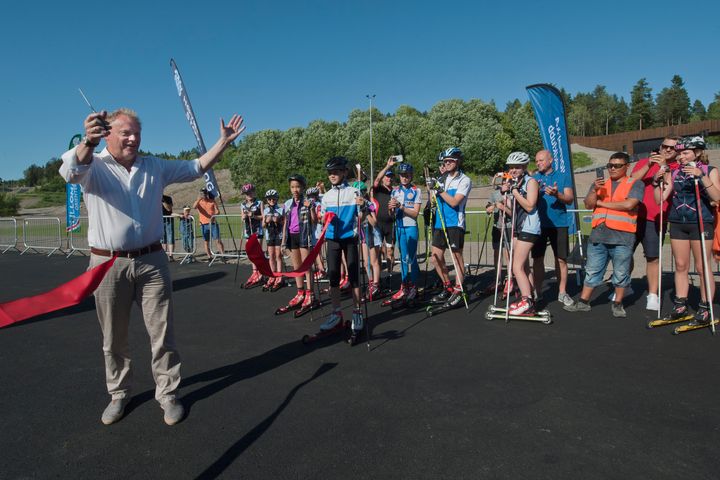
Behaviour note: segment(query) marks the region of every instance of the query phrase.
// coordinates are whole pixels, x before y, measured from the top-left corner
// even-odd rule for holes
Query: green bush
[[[572,152],[572,159],[573,169],[576,169],[592,165],[593,161],[587,153],[583,152]]]
[[[19,199],[16,196],[2,193],[0,193],[0,216],[12,216],[17,215],[19,209],[20,203]]]

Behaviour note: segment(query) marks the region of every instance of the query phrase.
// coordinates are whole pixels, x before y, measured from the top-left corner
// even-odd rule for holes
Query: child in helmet
[[[688,275],[691,251],[695,261],[695,266],[700,276],[700,287],[701,300],[691,325],[705,325],[710,323],[710,303],[714,299],[715,283],[712,272],[709,272],[709,292],[705,292],[705,270],[703,264],[701,242],[705,242],[706,261],[708,266],[712,265],[713,213],[711,203],[720,201],[720,175],[717,169],[707,165],[706,145],[703,137],[698,136],[682,138],[674,147],[679,152],[677,158],[681,168],[673,171],[660,171],[656,174],[655,201],[660,205],[660,181],[666,182],[662,200],[670,199],[671,206],[668,218],[672,253],[675,260],[675,296],[672,317],[679,318],[690,314],[687,302],[689,287],[689,279]],[[699,192],[700,202],[698,206],[696,192],[696,184]],[[704,238],[700,232],[700,220],[703,224]]]
[[[401,263],[401,289],[392,296],[393,300],[402,300],[411,301],[417,296],[416,286],[419,269],[417,258],[418,228],[417,218],[420,212],[422,201],[421,191],[412,183],[413,175],[413,166],[407,163],[401,163],[397,168],[400,179],[400,184],[394,188],[391,194],[391,199],[388,204],[391,214],[395,220],[396,233]]]
[[[354,303],[354,308],[352,318],[352,329],[355,336],[360,334],[364,324],[364,320],[361,309],[361,295],[359,281],[358,239],[358,216],[363,220],[367,210],[366,202],[362,197],[360,191],[348,185],[346,179],[348,160],[344,157],[333,157],[326,162],[326,168],[331,187],[322,198],[322,210],[323,216],[330,212],[335,214],[326,231],[327,259],[332,307],[332,312],[326,321],[319,328],[324,331],[342,328],[343,320],[340,301],[340,269],[342,253],[347,261],[349,280],[351,284]]]
[[[258,241],[262,247],[263,233],[262,223],[263,217],[263,210],[262,203],[256,198],[255,187],[252,183],[247,183],[242,186],[241,191],[246,200],[240,205],[242,214],[244,229],[244,238],[248,239],[254,232],[257,236]],[[245,284],[245,287],[251,287],[262,282],[262,276],[253,263],[253,272]]]
[[[515,219],[513,244],[512,271],[521,294],[521,299],[509,305],[509,314],[516,315],[525,313],[529,314],[535,312],[535,306],[533,296],[533,287],[530,277],[529,253],[533,246],[540,239],[540,220],[537,208],[539,185],[535,179],[527,174],[527,166],[530,159],[527,153],[521,152],[512,152],[508,157],[506,163],[512,178],[511,182],[503,183],[500,190],[504,193],[510,192],[510,200],[515,202]],[[512,215],[511,211],[504,206],[507,215]]]
[[[266,206],[263,211],[263,215],[262,226],[266,234],[266,242],[270,266],[273,272],[281,272],[283,264],[281,242],[284,222],[283,207],[278,205],[279,195],[276,190],[270,189],[265,193]],[[283,286],[283,281],[282,277],[270,277],[262,289],[267,290],[275,291]]]
[[[371,301],[379,295],[380,269],[380,249],[382,245],[382,238],[381,233],[378,227],[377,210],[377,201],[369,199],[366,184],[362,181],[356,181],[352,183],[352,187],[357,188],[361,193],[366,202],[368,212],[362,224],[362,230],[359,234],[363,250],[363,257],[366,261],[362,267],[366,269],[368,280],[368,288],[366,299]]]
[[[317,221],[320,217],[321,209],[321,204],[320,200],[321,196],[320,191],[318,187],[309,187],[305,193],[307,198],[311,203],[311,208],[314,210],[315,226],[312,233],[312,246],[314,247],[320,235],[323,226],[321,222]],[[315,260],[315,269],[314,280],[317,281],[326,276],[323,260],[324,255],[320,253]]]
[[[288,178],[289,186],[292,197],[284,203],[285,225],[282,238],[282,247],[289,250],[293,269],[297,269],[308,256],[313,245],[313,229],[316,219],[312,201],[304,196],[305,187],[307,182],[304,176],[297,174],[293,174]],[[303,307],[310,308],[316,303],[313,294],[312,272],[309,268],[303,277],[295,277],[297,294],[289,303],[289,307]]]

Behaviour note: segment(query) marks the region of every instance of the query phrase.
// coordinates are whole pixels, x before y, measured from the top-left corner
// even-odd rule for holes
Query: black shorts
[[[446,228],[448,240],[452,251],[457,252],[463,252],[464,240],[465,229],[458,227],[449,227]],[[442,228],[433,229],[432,246],[438,248],[445,250],[448,246]]]
[[[281,235],[277,233],[273,232],[267,231],[266,241],[266,245],[269,247],[276,247],[281,245]]]
[[[308,246],[308,239],[301,237],[300,233],[291,233],[288,235],[288,239],[285,246],[289,249],[308,248],[312,248]]]
[[[327,250],[327,264],[329,283],[331,287],[338,287],[340,283],[340,277],[342,254],[344,252],[346,259],[348,270],[348,277],[350,282],[353,287],[359,287],[359,278],[358,241],[357,237],[337,241],[333,240],[328,240],[325,242]]]
[[[515,237],[517,240],[524,241],[530,243],[534,244],[533,245],[537,244],[540,238],[540,235],[526,232],[516,232]]]
[[[645,219],[638,218],[637,224],[635,249],[638,245],[642,244],[645,258],[659,258],[660,240],[660,236],[657,223],[653,221],[649,221]],[[663,233],[665,233],[667,226],[666,224],[664,231]]]
[[[391,219],[390,221],[378,221],[376,227],[380,232],[382,241],[387,245],[394,245],[395,241],[394,223]]]
[[[500,249],[499,248],[500,244],[501,230],[498,228],[493,227],[492,230],[492,246],[494,250]]]
[[[698,223],[670,223],[670,236],[671,240],[700,240],[700,233]],[[704,223],[704,228],[705,240],[712,240],[714,235],[713,225],[710,223]]]
[[[569,246],[568,227],[543,227],[532,249],[531,254],[531,258],[544,258],[548,242],[552,249],[555,258],[563,259],[567,259],[569,250]]]

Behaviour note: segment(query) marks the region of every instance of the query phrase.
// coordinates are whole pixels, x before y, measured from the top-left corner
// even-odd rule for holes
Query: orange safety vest
[[[637,224],[637,206],[632,212],[620,211],[602,207],[596,207],[593,212],[592,219],[592,227],[595,228],[604,222],[609,229],[633,233],[636,232]],[[597,193],[598,200],[616,202],[627,199],[634,183],[636,180],[629,177],[624,177],[620,182],[611,196],[610,192],[612,182],[610,179]]]

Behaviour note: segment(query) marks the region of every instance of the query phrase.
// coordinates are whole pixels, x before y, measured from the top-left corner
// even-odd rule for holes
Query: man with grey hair
[[[141,123],[134,111],[127,109],[119,109],[109,114],[105,111],[90,114],[84,121],[85,136],[80,144],[63,154],[60,173],[67,182],[82,185],[89,218],[88,241],[91,248],[90,268],[102,263],[113,257],[117,258],[94,294],[97,312],[102,331],[107,389],[112,399],[100,418],[106,426],[119,421],[130,398],[131,362],[128,352],[128,326],[131,307],[134,301],[141,308],[146,328],[150,337],[152,354],[151,365],[156,386],[155,397],[164,411],[164,421],[172,426],[184,418],[184,408],[176,397],[180,379],[180,358],[175,345],[173,331],[172,286],[167,258],[158,239],[162,237],[163,221],[159,205],[165,187],[171,183],[188,182],[200,177],[217,162],[223,152],[244,130],[242,117],[234,114],[227,125],[220,120],[220,137],[210,150],[198,159],[186,161],[168,161],[153,157],[139,155],[141,139]],[[99,153],[93,152],[103,138],[108,146]]]

